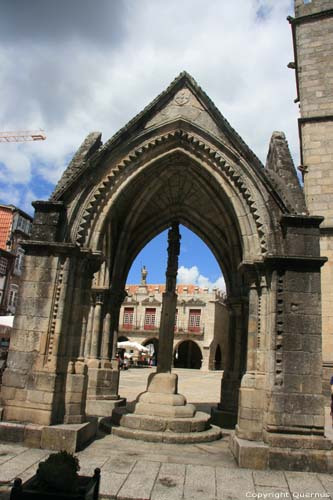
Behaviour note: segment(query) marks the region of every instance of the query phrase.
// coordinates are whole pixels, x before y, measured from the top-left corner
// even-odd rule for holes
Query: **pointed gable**
[[[108,156],[119,146],[124,143],[128,143],[139,134],[159,126],[165,123],[180,119],[186,120],[207,131],[230,146],[246,160],[259,169],[263,169],[263,165],[258,158],[237,133],[216,107],[214,103],[195,81],[191,75],[184,71],[170,84],[168,88],[159,95],[146,107],[103,145],[100,140],[100,135],[97,133],[89,135],[65,171],[54,192],[51,197],[52,200],[59,200],[63,195],[85,170],[89,170],[90,165],[102,161]]]

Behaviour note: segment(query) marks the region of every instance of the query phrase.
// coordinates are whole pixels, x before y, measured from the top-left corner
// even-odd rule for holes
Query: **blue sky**
[[[47,199],[75,151],[90,131],[100,130],[104,143],[157,96],[183,70],[188,71],[211,98],[222,113],[264,164],[273,130],[285,131],[296,166],[299,154],[297,122],[299,111],[293,101],[296,93],[294,72],[286,67],[293,58],[291,30],[286,17],[293,14],[292,0],[168,0],[99,0],[98,8],[89,0],[58,0],[54,2],[43,0],[13,0],[2,3],[0,22],[0,131],[44,129],[48,138],[44,141],[0,145],[0,202],[15,205],[32,214],[31,201],[38,199]],[[183,279],[194,279],[202,284],[205,277],[211,284],[217,281],[216,261],[186,230],[182,241],[184,248],[180,263]],[[165,268],[156,274],[149,254],[138,257],[151,268],[149,278],[163,283]],[[152,245],[160,245],[161,235]]]
[[[180,226],[181,240],[181,246],[179,260],[178,283],[197,284],[202,287],[206,286],[210,288],[216,286],[224,290],[224,280],[220,278],[222,276],[220,268],[214,256],[205,243],[191,231],[182,225]],[[167,231],[163,231],[148,244],[140,253],[134,261],[128,276],[127,283],[134,284],[140,281],[142,265],[145,265],[148,271],[147,282],[152,284],[155,283],[165,283],[165,275],[167,260]]]

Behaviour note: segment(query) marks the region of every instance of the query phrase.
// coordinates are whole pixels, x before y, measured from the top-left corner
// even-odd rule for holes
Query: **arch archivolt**
[[[201,168],[200,172],[205,172],[209,179],[209,186],[215,182],[222,189],[234,209],[243,238],[245,256],[250,250],[246,245],[252,248],[251,253],[253,253],[253,243],[257,240],[256,251],[257,255],[264,256],[267,251],[266,235],[269,224],[269,212],[264,210],[265,200],[262,195],[265,189],[259,190],[244,170],[240,161],[238,165],[228,160],[220,150],[197,135],[179,129],[151,139],[134,149],[118,163],[110,169],[97,185],[87,194],[86,201],[72,223],[72,241],[76,241],[80,245],[91,247],[97,249],[107,219],[112,205],[123,197],[127,187],[138,181],[140,175],[148,176],[150,168],[165,160],[171,160],[175,154],[182,155],[188,162]],[[201,189],[205,189],[205,183],[197,168],[196,180]],[[141,201],[147,194],[147,190],[143,190]],[[136,206],[141,203],[137,199]],[[131,205],[131,213],[135,212]],[[146,238],[151,239],[148,234]]]

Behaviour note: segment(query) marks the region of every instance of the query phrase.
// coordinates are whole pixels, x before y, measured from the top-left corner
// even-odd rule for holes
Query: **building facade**
[[[180,368],[190,368],[206,370],[222,370],[227,352],[227,340],[229,319],[225,296],[217,289],[210,291],[206,288],[199,288],[198,286],[178,284],[176,290],[178,296],[176,313],[173,350],[173,366]],[[145,346],[151,346],[150,351],[156,363],[158,355],[158,341],[163,295],[166,285],[141,283],[140,285],[126,285],[127,295],[121,307],[119,319],[119,340],[128,340],[137,342]]]
[[[21,240],[29,239],[32,226],[32,217],[13,205],[0,205],[0,316],[11,315],[15,315],[19,287],[23,268],[23,261],[24,251],[20,243]],[[10,328],[0,325],[0,350],[7,351],[9,343]]]

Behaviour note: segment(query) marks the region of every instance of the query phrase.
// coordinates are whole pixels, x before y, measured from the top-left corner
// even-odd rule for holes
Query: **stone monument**
[[[186,398],[178,392],[178,376],[171,372],[173,339],[177,301],[176,284],[180,243],[179,223],[174,221],[168,232],[168,255],[166,275],[166,288],[163,297],[159,337],[159,355],[156,373],[150,374],[148,378],[147,390],[138,397],[132,413],[121,408],[113,410],[114,420],[121,426],[112,428],[112,433],[119,436],[150,441],[158,441],[170,443],[184,443],[203,442],[215,440],[221,438],[221,432],[219,428],[210,425],[209,416],[201,412],[197,412],[195,406],[186,402]]]

